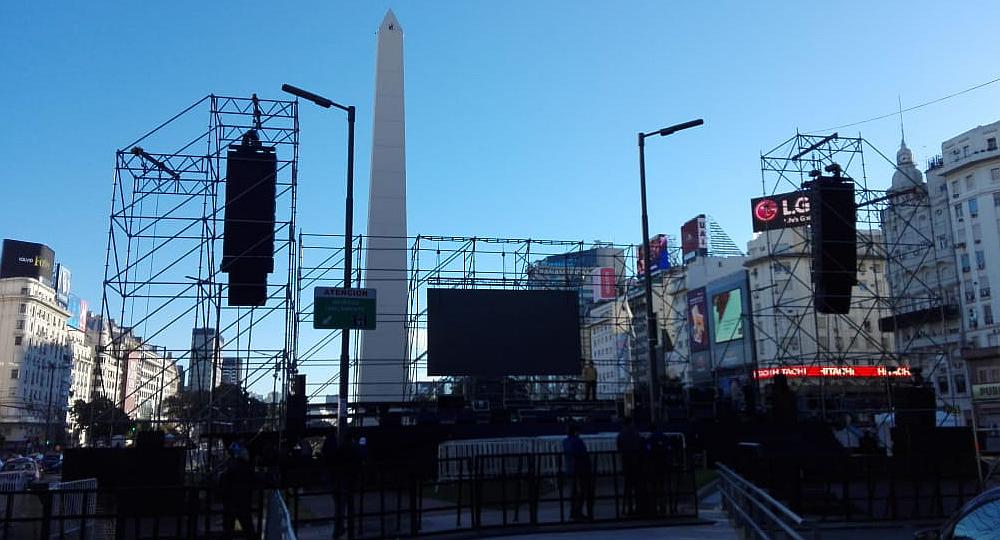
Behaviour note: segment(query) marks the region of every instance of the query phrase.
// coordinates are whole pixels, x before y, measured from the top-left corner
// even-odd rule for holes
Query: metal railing
[[[296,540],[297,536],[292,523],[290,514],[284,500],[283,496],[279,490],[271,490],[266,497],[266,506],[264,515],[263,530],[263,540]]]
[[[723,508],[732,518],[736,527],[745,530],[746,537],[767,540],[782,538],[794,540],[806,540],[801,531],[809,531],[808,536],[814,539],[819,539],[819,530],[765,492],[721,463],[717,463],[716,467],[719,474]]]

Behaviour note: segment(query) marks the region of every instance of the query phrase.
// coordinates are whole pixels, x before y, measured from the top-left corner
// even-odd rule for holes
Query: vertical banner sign
[[[681,243],[682,257],[684,261],[688,261],[692,259],[697,255],[706,256],[708,247],[707,236],[706,216],[702,214],[686,222],[681,229]]]
[[[706,293],[706,289],[703,287],[688,292],[687,298],[688,304],[688,313],[690,348],[692,352],[706,351],[709,347]]]
[[[593,272],[593,293],[594,301],[601,301],[614,299],[617,295],[615,270],[609,267],[596,268]]]

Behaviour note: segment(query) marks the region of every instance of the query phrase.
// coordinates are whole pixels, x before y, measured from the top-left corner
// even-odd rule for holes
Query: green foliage
[[[118,407],[109,399],[105,397],[98,397],[90,402],[76,400],[70,410],[71,417],[76,425],[87,430],[91,437],[97,436],[102,437],[110,435],[123,435],[129,432],[135,424],[122,409]]]

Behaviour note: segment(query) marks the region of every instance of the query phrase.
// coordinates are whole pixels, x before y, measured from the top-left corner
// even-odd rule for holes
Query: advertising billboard
[[[651,272],[653,273],[670,268],[670,264],[668,246],[668,237],[664,234],[658,234],[649,240]],[[645,275],[645,246],[640,246],[638,251],[637,264],[637,273],[641,275]]]
[[[73,294],[69,293],[67,300],[67,310],[70,314],[66,324],[77,329],[86,331],[87,314],[89,307],[88,302]]]
[[[608,267],[595,268],[592,275],[593,279],[593,298],[595,302],[600,301],[611,300],[617,297],[616,278],[614,268]]]
[[[757,232],[809,225],[811,221],[811,211],[808,191],[797,191],[793,192],[751,199],[751,206],[753,226],[753,231]]]
[[[706,289],[704,287],[689,291],[687,296],[690,350],[696,352],[707,350],[709,346],[707,314]]]
[[[684,261],[688,261],[698,255],[706,256],[708,249],[706,216],[702,214],[686,222],[681,228],[681,240],[682,256]]]
[[[66,307],[68,302],[68,297],[71,291],[71,271],[63,264],[57,264],[54,277],[56,297],[57,301],[64,307]]]
[[[2,252],[0,256],[0,278],[19,277],[35,278],[50,286],[53,274],[54,251],[42,244],[9,239],[5,239],[3,243]]]
[[[762,368],[754,370],[754,377],[759,380],[765,380],[780,375],[790,378],[900,378],[913,377],[909,367],[903,366],[892,368],[888,368],[884,366],[842,366],[794,365],[780,367]],[[976,386],[972,385],[974,394]]]
[[[715,343],[722,343],[743,338],[743,321],[742,292],[740,288],[730,290],[716,294],[712,298],[713,325],[715,332]]]

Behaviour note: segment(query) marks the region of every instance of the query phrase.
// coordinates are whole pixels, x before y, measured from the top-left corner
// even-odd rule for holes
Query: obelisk
[[[367,233],[368,237],[365,247],[365,286],[377,289],[377,329],[362,332],[361,353],[356,394],[359,402],[398,402],[405,398],[408,377],[405,322],[407,310],[407,250],[405,137],[403,75],[403,31],[391,9],[386,13],[377,34],[376,76]]]

